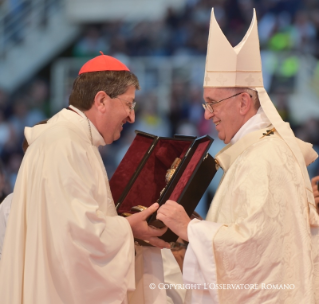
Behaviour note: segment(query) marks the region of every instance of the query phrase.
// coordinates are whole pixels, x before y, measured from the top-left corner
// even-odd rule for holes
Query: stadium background
[[[159,0],[155,1],[133,0],[0,0],[0,141],[1,173],[0,184],[1,198],[12,191],[23,155],[22,146],[24,128],[50,117],[67,105],[71,86],[82,64],[102,51],[125,62],[139,78],[142,89],[137,93],[136,122],[132,125],[126,124],[119,141],[100,149],[108,173],[110,178],[134,137],[135,129],[162,136],[171,136],[176,133],[201,136],[209,133],[215,140],[210,151],[213,156],[224,146],[218,138],[213,124],[204,120],[202,105],[202,86],[211,6],[215,8],[216,18],[229,41],[234,46],[243,38],[252,18],[252,9],[256,7],[262,56],[264,84],[283,119],[289,122],[298,137],[313,144],[318,153],[319,151],[319,0],[314,0]],[[222,172],[218,173],[202,201],[198,211],[204,215],[218,184]],[[309,167],[310,176],[319,175],[319,160]]]

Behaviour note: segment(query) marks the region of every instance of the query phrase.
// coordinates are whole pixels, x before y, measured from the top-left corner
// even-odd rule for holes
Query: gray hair
[[[254,104],[255,109],[258,110],[260,106],[260,100],[259,102],[258,92],[254,89],[249,88],[245,87],[224,87],[226,88],[221,88],[227,90],[234,94],[240,93],[241,92],[245,92],[249,94],[252,97]]]

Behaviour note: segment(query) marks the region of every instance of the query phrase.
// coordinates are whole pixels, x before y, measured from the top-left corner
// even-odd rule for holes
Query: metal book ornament
[[[179,165],[181,161],[181,159],[180,158],[176,158],[172,164],[170,169],[168,169],[165,177],[166,184],[168,184],[175,172]]]
[[[167,171],[165,178],[166,185],[162,190],[159,197],[161,197],[166,188],[167,184],[169,183],[176,171],[178,167],[181,162],[181,160],[180,158],[176,158],[169,169]],[[147,209],[147,207],[140,205],[136,205],[138,206],[133,206],[131,209],[131,211],[135,211],[140,212]],[[131,215],[131,213],[126,212],[121,214],[122,216],[127,217]]]
[[[160,198],[165,190],[167,185],[170,181],[175,173],[178,167],[181,162],[181,160],[180,158],[176,158],[172,164],[170,168],[171,169],[168,169],[166,174],[165,176],[166,186],[161,190],[159,199]],[[157,202],[159,200],[158,198]]]

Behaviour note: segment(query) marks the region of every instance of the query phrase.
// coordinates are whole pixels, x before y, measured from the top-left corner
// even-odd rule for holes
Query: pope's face
[[[239,100],[241,95],[238,95],[220,102],[214,105],[213,104],[223,99],[235,95],[230,90],[226,90],[221,88],[204,88],[204,94],[203,96],[206,103],[211,104],[214,110],[213,114],[207,110],[205,110],[205,119],[212,120],[215,125],[218,135],[219,139],[223,140],[225,144],[228,144],[233,137],[241,127],[241,118],[239,114]]]
[[[108,100],[106,105],[107,109],[106,113],[103,119],[103,123],[100,127],[100,131],[107,145],[120,138],[121,131],[123,130],[123,126],[126,122],[133,123],[135,120],[135,114],[134,110],[131,110],[130,107],[134,101],[135,97],[135,90],[136,90],[134,86],[129,86],[125,93],[114,98]]]

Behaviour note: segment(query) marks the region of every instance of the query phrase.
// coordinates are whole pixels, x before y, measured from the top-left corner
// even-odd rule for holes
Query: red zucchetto
[[[82,67],[79,72],[79,75],[85,73],[91,72],[106,71],[129,71],[128,67],[121,62],[117,59],[113,57],[105,55],[101,52],[100,51],[101,55],[94,58],[85,63]]]

